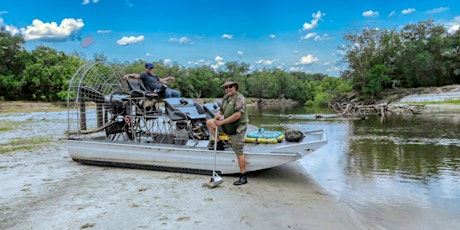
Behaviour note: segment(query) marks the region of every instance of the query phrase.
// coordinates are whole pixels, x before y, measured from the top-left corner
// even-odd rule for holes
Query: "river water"
[[[299,162],[318,184],[331,194],[354,210],[358,218],[367,226],[378,229],[460,229],[460,115],[448,114],[391,115],[384,123],[377,116],[362,120],[345,119],[337,117],[326,110],[315,111],[305,107],[295,107],[281,106],[267,108],[251,107],[249,111],[251,123],[269,130],[285,130],[291,128],[303,130],[324,129],[327,133],[328,144],[317,151],[303,158]],[[316,114],[321,114],[321,118],[316,118]]]

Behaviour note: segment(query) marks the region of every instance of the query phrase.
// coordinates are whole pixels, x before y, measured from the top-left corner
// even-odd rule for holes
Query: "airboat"
[[[90,165],[110,166],[191,173],[209,174],[215,170],[221,174],[231,174],[239,172],[238,162],[229,142],[224,135],[220,137],[227,141],[226,149],[221,151],[209,150],[213,145],[213,136],[206,128],[205,121],[213,117],[220,107],[219,102],[210,102],[201,104],[190,98],[163,98],[156,92],[148,92],[139,79],[123,79],[124,69],[114,64],[107,64],[100,62],[90,62],[81,66],[72,77],[69,83],[67,107],[68,126],[63,141],[73,161]],[[302,131],[304,135],[303,139],[297,142],[288,142],[283,135],[273,136],[270,132],[248,124],[247,141],[244,150],[246,156],[248,172],[275,167],[294,161],[316,150],[327,143],[325,130]]]

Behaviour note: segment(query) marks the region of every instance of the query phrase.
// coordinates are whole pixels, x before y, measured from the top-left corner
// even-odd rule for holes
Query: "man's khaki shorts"
[[[247,125],[245,122],[244,124],[240,124],[237,128],[237,133],[234,135],[228,135],[230,136],[231,144],[232,148],[237,155],[242,155],[245,142],[245,140]]]

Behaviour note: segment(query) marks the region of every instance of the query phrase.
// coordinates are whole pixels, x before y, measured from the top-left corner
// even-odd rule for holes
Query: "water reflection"
[[[299,161],[318,184],[347,204],[351,206],[368,226],[377,226],[383,229],[428,229],[432,228],[448,229],[460,225],[460,131],[460,116],[453,114],[438,114],[407,116],[392,115],[382,124],[377,116],[364,120],[350,120],[338,118],[329,113],[321,113],[322,119],[316,119],[317,112],[304,107],[284,107],[280,110],[275,108],[260,110],[253,108],[250,112],[251,123],[261,126],[282,130],[295,127],[304,130],[321,128],[326,130],[328,137],[328,144],[317,151]]]

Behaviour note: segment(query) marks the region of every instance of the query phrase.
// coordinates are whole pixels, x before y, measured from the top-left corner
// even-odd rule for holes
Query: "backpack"
[[[291,130],[286,131],[285,136],[286,141],[291,142],[299,142],[305,137],[302,131],[295,129]]]

